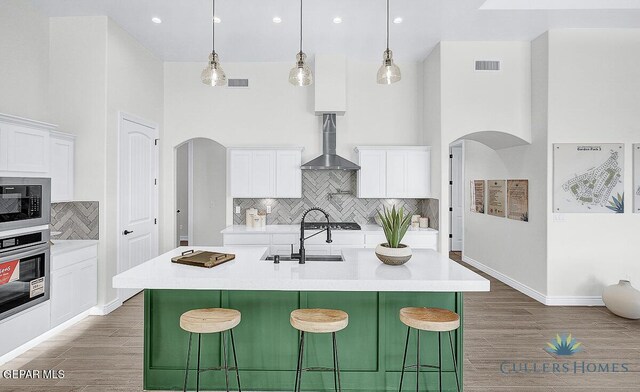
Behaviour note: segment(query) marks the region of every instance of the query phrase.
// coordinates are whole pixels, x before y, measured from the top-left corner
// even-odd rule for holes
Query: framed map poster
[[[553,212],[560,213],[624,213],[624,144],[553,144]]]
[[[470,208],[471,212],[481,213],[485,212],[485,180],[472,180],[470,183],[471,195],[471,199]]]
[[[505,217],[506,215],[505,203],[506,199],[506,180],[488,180],[488,214],[491,215],[501,217]]]
[[[633,161],[634,169],[633,176],[634,180],[633,184],[634,198],[634,211],[640,213],[640,144],[633,144]]]
[[[529,184],[528,180],[519,179],[521,180],[507,180],[507,218],[527,222],[528,222],[528,196],[529,190],[528,188]]]

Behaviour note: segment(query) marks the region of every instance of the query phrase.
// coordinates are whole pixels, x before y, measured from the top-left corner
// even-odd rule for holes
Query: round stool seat
[[[291,325],[298,330],[313,333],[331,333],[339,331],[347,327],[348,323],[348,314],[345,312],[340,310],[322,309],[299,309],[292,312],[290,318]]]
[[[184,330],[193,333],[215,333],[225,331],[233,328],[239,324],[241,320],[241,314],[238,310],[219,308],[208,308],[204,309],[196,309],[188,311],[182,314],[180,318],[180,327]]]
[[[452,331],[460,327],[460,318],[458,314],[447,309],[433,308],[409,307],[400,309],[400,320],[409,327],[424,331],[439,332],[443,332]]]

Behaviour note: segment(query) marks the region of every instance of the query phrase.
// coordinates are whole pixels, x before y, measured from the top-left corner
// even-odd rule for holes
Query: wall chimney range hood
[[[336,113],[323,113],[323,153],[318,157],[302,165],[300,169],[307,170],[343,170],[352,171],[359,170],[360,166],[336,154]]]

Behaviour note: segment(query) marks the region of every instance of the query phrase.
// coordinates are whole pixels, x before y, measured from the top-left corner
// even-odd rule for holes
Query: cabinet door
[[[244,197],[252,197],[250,184],[251,180],[251,172],[252,168],[251,164],[252,160],[252,155],[251,151],[245,150],[231,150],[229,157],[229,177],[231,197],[241,198]]]
[[[49,140],[49,132],[25,127],[11,125],[7,125],[8,136],[7,171],[39,173],[47,175],[49,166],[49,151],[50,147]]]
[[[73,200],[74,174],[74,141],[70,139],[53,136],[50,139],[50,144],[51,162],[50,166],[51,186],[51,196],[52,202],[68,201]]]
[[[407,197],[407,152],[399,150],[387,151],[386,170],[387,175],[386,186],[386,194],[388,198],[400,198]]]
[[[406,192],[404,197],[413,198],[426,198],[430,196],[430,151],[407,151],[406,154],[405,178]]]
[[[302,175],[300,167],[301,165],[301,151],[297,150],[282,150],[277,151],[276,164],[277,168],[276,177],[276,197],[281,198],[302,198]]]
[[[365,150],[359,152],[359,164],[361,168],[358,172],[358,198],[383,198],[387,197],[386,192],[386,152],[383,150]]]
[[[76,301],[74,287],[74,277],[75,265],[71,265],[51,272],[51,290],[50,294],[51,308],[51,326],[54,327],[75,316],[74,312],[75,308],[74,303]]]
[[[252,152],[251,173],[250,172],[251,178],[250,182],[251,186],[251,196],[260,198],[271,197],[276,197],[276,184],[275,180],[276,174],[276,152],[272,150],[256,150]]]
[[[85,311],[96,305],[97,301],[97,259],[90,259],[75,265],[75,271],[73,276],[75,295],[75,315]]]

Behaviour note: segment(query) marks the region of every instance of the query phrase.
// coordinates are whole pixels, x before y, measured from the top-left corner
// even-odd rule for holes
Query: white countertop
[[[274,225],[267,225],[261,228],[251,228],[244,225],[233,225],[227,227],[220,232],[223,234],[254,234],[258,233],[267,234],[282,234],[299,233],[301,225],[297,224],[286,225],[288,224],[276,224]],[[375,225],[361,225],[361,230],[333,230],[333,233],[339,232],[362,233],[366,234],[377,233],[383,233],[382,227]],[[422,232],[435,234],[439,232],[431,228],[426,228],[422,229],[418,228],[409,228],[408,232]]]
[[[236,254],[235,260],[210,269],[172,263],[170,259],[193,247],[180,247],[113,277],[114,288],[159,289],[172,289],[286,291],[378,291],[401,292],[446,292],[489,291],[489,281],[468,269],[433,250],[415,250],[412,259],[403,266],[388,266],[381,263],[376,257],[373,249],[344,249],[343,254],[344,262],[331,262],[309,261],[303,265],[285,260],[279,264],[261,260],[267,253],[267,247],[195,247],[195,249]]]
[[[50,251],[51,256],[54,256],[70,252],[77,250],[95,245],[97,245],[99,241],[95,240],[57,240],[53,239],[55,240],[51,240],[52,244]]]

